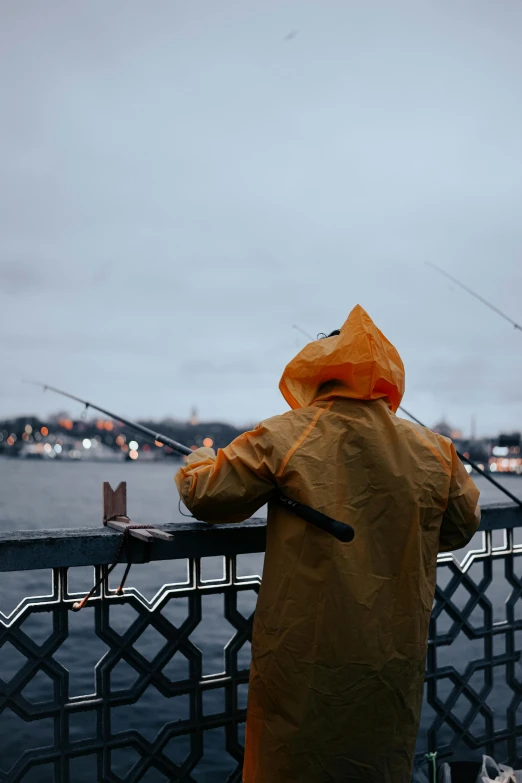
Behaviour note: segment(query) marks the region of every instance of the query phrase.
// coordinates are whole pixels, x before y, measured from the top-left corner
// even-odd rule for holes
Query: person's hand
[[[213,448],[204,447],[200,447],[192,452],[191,454],[186,456],[185,460],[187,465],[196,463],[200,462],[204,463],[209,461],[209,459],[213,461],[216,457],[216,454]]]

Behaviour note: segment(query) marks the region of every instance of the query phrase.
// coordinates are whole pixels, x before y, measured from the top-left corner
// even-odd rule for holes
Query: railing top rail
[[[114,562],[121,538],[120,533],[100,525],[96,528],[60,529],[0,532],[0,572],[109,564]],[[253,518],[239,525],[235,524],[207,525],[200,523],[174,523],[155,526],[174,535],[170,541],[154,540],[150,544],[134,538],[129,539],[132,563],[222,555],[242,554],[265,551],[266,541],[266,520]],[[127,562],[127,554],[124,549],[120,561]]]
[[[0,531],[0,572],[109,564],[114,562],[121,534],[101,525],[93,528],[10,531]],[[148,544],[133,538],[131,542],[133,563],[163,560],[263,552],[266,544],[266,520],[257,518],[252,519],[240,524],[207,525],[200,522],[174,523],[156,526],[159,530],[164,530],[174,535],[170,541],[158,541]],[[522,527],[522,509],[512,504],[493,504],[482,507],[481,531],[490,531]],[[126,562],[126,552],[120,559]]]

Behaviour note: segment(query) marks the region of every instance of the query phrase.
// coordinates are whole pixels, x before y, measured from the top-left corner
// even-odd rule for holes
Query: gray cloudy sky
[[[522,427],[522,335],[423,264],[438,263],[522,321],[522,6],[517,0],[353,1],[99,0],[28,0],[3,4],[0,13],[0,359],[0,414],[46,413],[65,407],[60,399],[19,383],[26,376],[48,381],[129,416],[186,416],[195,404],[203,417],[250,423],[287,409],[277,387],[282,368],[304,342],[293,323],[314,334],[338,327],[356,302],[361,304],[402,353],[407,372],[406,406],[430,424],[444,415],[468,432],[473,413],[480,433]]]

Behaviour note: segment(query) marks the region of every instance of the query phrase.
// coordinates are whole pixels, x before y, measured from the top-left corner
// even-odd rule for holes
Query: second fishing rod
[[[457,450],[457,455],[462,462],[468,464],[474,470],[485,478],[489,482],[516,504],[520,507],[522,507],[522,501],[497,481],[489,474],[484,470],[475,462],[468,457]],[[427,426],[402,406],[399,406],[398,410],[405,414],[413,421],[426,429]],[[293,328],[297,330],[312,341],[315,341],[313,337],[299,326],[294,324]]]
[[[333,519],[322,513],[279,492],[274,492],[274,501],[305,521],[317,527],[333,536],[341,542],[348,543],[354,539],[354,529],[348,524]],[[156,441],[182,455],[187,456],[194,452],[189,447],[145,426],[122,417],[92,403],[52,386],[32,381],[25,382],[41,387],[44,391],[48,390],[73,400],[85,406],[85,409],[91,408],[127,426],[131,429],[140,433],[152,441]]]

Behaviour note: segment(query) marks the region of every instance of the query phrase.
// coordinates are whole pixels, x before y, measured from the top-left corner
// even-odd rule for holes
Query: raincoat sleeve
[[[448,503],[441,525],[440,534],[439,552],[453,551],[466,545],[471,539],[479,527],[481,515],[478,504],[479,490],[471,479],[457,455],[453,444],[451,444],[452,470]]]
[[[246,520],[268,501],[276,486],[275,474],[278,460],[275,453],[274,438],[267,421],[254,429],[241,435],[225,448],[218,450],[217,455],[212,449],[202,448],[195,450],[187,459],[187,463],[176,474],[175,479],[181,498],[196,518],[209,522],[240,522]]]

